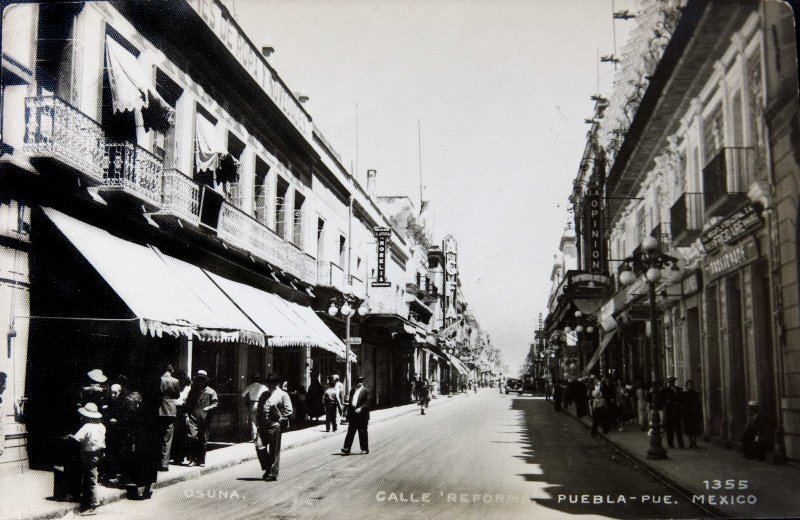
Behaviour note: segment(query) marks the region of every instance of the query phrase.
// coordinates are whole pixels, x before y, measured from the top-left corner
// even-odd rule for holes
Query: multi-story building
[[[367,375],[381,406],[401,402],[413,357],[412,341],[425,329],[409,320],[406,267],[411,254],[406,238],[395,232],[373,198],[354,180],[304,107],[218,1],[192,0],[156,4],[131,1],[9,5],[3,13],[2,115],[0,151],[2,319],[8,347],[0,367],[10,378],[4,398],[7,442],[0,466],[41,466],[51,461],[52,437],[67,432],[75,420],[75,399],[89,369],[100,368],[114,381],[125,379],[131,387],[146,390],[169,361],[189,374],[206,369],[221,401],[213,426],[216,438],[239,439],[246,421],[240,395],[253,374],[283,373],[293,392],[307,387],[312,379],[345,372],[345,355],[350,350],[354,373]],[[386,256],[377,253],[374,228],[390,229],[385,239]],[[368,313],[330,316],[329,308],[341,309],[345,302]],[[349,324],[363,343],[348,349],[343,341]],[[384,280],[383,287],[371,287],[377,278]]]
[[[691,378],[703,394],[706,435],[732,447],[739,442],[747,417],[747,402],[755,399],[775,423],[775,453],[797,459],[800,451],[795,357],[798,329],[797,276],[798,139],[791,137],[798,124],[797,71],[792,10],[781,2],[726,2],[690,0],[678,2],[643,2],[639,25],[621,68],[619,80],[588,146],[609,158],[601,171],[607,246],[610,273],[633,267],[645,237],[654,237],[661,251],[677,259],[677,264],[664,270],[651,302],[643,276],[628,288],[617,283],[618,292],[595,314],[601,322],[615,317],[620,329],[610,328],[595,354],[606,362],[598,366],[626,379],[675,376],[681,385]],[[590,195],[590,184],[576,197],[583,204]]]

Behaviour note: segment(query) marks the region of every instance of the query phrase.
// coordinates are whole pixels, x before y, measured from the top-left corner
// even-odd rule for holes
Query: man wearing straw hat
[[[97,495],[98,467],[102,459],[105,442],[106,427],[101,423],[102,416],[95,403],[90,402],[77,410],[82,415],[84,424],[76,433],[68,436],[80,443],[81,449],[82,475],[80,506],[80,514],[85,515],[91,515],[95,513],[95,508],[98,504]]]
[[[216,391],[211,388],[208,383],[208,373],[204,370],[198,370],[193,382],[187,398],[188,421],[189,433],[193,445],[190,451],[190,466],[205,466],[205,461],[207,440],[211,413],[218,405],[218,399]]]

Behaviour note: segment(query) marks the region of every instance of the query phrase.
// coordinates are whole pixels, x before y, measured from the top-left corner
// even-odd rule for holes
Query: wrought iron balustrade
[[[198,226],[200,222],[200,186],[190,178],[176,169],[166,169],[163,174],[161,207],[163,213],[171,213],[186,221]]]
[[[159,158],[146,150],[131,142],[106,142],[105,147],[108,163],[104,178],[104,185],[111,188],[119,188],[132,193],[155,206],[160,206],[162,197],[162,186],[163,164]]]
[[[288,264],[285,244],[282,239],[266,226],[245,213],[228,202],[224,202],[221,207],[217,233],[218,237],[241,249],[245,250],[279,268],[288,270]]]
[[[754,148],[746,147],[727,147],[721,149],[717,154],[703,169],[703,187],[705,211],[709,216],[724,215],[744,201],[749,183],[757,178],[756,171],[756,156]]]
[[[59,161],[85,175],[97,183],[103,183],[104,173],[108,166],[104,134],[99,124],[76,108],[56,96],[39,96],[26,98],[25,119],[26,127],[24,151],[34,157],[52,158]]]
[[[343,291],[345,287],[345,279],[344,270],[333,262],[321,261],[318,264],[318,284],[326,286],[335,287]]]
[[[680,196],[670,209],[671,227],[673,244],[677,247],[684,247],[690,245],[697,237],[702,229],[704,222],[704,208],[703,193],[686,192]]]

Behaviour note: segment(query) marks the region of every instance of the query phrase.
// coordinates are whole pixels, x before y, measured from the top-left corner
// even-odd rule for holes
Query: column
[[[175,124],[175,167],[182,173],[191,178],[194,178],[194,159],[195,117],[196,112],[194,99],[189,91],[184,91],[183,95],[176,101]]]
[[[69,100],[82,112],[96,121],[101,121],[102,91],[104,68],[105,38],[104,21],[100,13],[95,8],[85,9],[76,18],[72,34],[74,39],[72,46],[66,47],[72,54],[74,65],[75,77],[71,79],[73,85],[59,88],[65,96],[64,88],[70,88]]]
[[[294,243],[294,213],[295,191],[295,186],[290,183],[288,187],[284,203],[285,234],[283,238],[288,241]]]
[[[254,216],[254,189],[255,177],[256,157],[255,150],[249,145],[245,147],[240,158],[239,181],[239,191],[241,198],[241,209],[249,215]]]
[[[267,209],[266,207],[267,224],[270,229],[276,230],[277,178],[278,178],[277,171],[278,167],[274,161],[269,169],[266,178],[266,185]]]

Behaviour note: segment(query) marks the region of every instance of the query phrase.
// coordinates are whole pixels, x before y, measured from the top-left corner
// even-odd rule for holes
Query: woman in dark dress
[[[702,404],[700,394],[694,390],[693,380],[686,380],[686,390],[683,394],[683,423],[684,431],[687,435],[689,439],[689,448],[698,448],[696,441],[697,437],[702,434],[703,429],[702,422]]]
[[[316,422],[320,416],[324,415],[325,411],[323,405],[323,398],[324,390],[317,378],[315,376],[308,389],[306,401],[306,408],[308,417]]]

